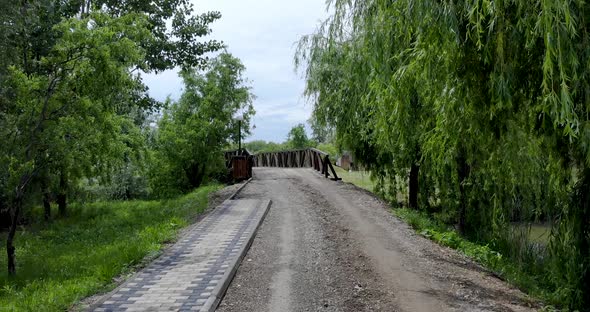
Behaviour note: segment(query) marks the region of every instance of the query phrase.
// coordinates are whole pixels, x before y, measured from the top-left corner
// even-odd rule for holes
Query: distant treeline
[[[246,149],[252,154],[268,152],[272,152],[289,150],[310,148],[311,147],[319,149],[329,154],[334,160],[340,154],[333,143],[331,141],[331,136],[324,134],[330,132],[323,129],[319,131],[312,127],[313,132],[311,137],[309,139],[305,129],[305,125],[300,123],[291,129],[285,141],[281,143],[276,143],[271,141],[257,140],[244,143],[242,147]]]

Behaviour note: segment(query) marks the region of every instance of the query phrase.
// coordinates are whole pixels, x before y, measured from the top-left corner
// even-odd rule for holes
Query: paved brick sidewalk
[[[211,311],[215,309],[256,231],[270,205],[270,201],[252,200],[227,200],[219,206],[184,236],[162,256],[117,289],[107,299],[91,310],[97,312],[120,311]]]

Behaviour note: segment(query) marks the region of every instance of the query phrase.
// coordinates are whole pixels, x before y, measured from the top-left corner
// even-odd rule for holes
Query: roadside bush
[[[150,189],[148,183],[148,179],[143,171],[131,164],[119,170],[104,181],[96,179],[85,179],[81,182],[78,190],[74,193],[75,199],[87,202],[102,200],[124,200],[145,199],[150,196]]]

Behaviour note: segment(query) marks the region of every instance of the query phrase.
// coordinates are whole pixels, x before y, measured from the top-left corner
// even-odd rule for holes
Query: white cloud
[[[301,77],[295,73],[293,63],[295,44],[301,36],[314,32],[320,21],[327,17],[325,1],[321,0],[280,1],[274,0],[193,0],[197,12],[220,11],[223,17],[212,25],[213,32],[211,38],[222,41],[228,45],[228,51],[242,60],[247,68],[246,75],[250,81],[257,99],[254,104],[257,114],[254,119],[256,127],[250,140],[259,139],[275,141],[284,141],[291,127],[299,123],[305,123],[311,114],[311,106],[305,103],[302,97],[304,83]],[[158,75],[146,75],[145,82],[150,88],[150,94],[161,101],[169,95],[177,99],[182,89],[182,82],[175,71],[168,71]]]

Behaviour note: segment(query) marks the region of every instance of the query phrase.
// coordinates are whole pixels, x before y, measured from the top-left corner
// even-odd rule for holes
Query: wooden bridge
[[[294,168],[307,168],[311,167],[320,172],[327,178],[332,175],[331,180],[341,180],[337,175],[331,162],[328,154],[320,150],[313,148],[305,149],[284,151],[260,153],[254,155],[253,161],[255,167],[271,167]]]
[[[252,174],[251,167],[270,167],[293,168],[313,168],[318,171],[327,178],[334,180],[342,180],[337,175],[331,162],[328,154],[320,150],[313,148],[304,149],[261,153],[253,155],[245,149],[225,152],[225,156],[227,168],[231,169],[233,178],[236,179],[249,178]]]

